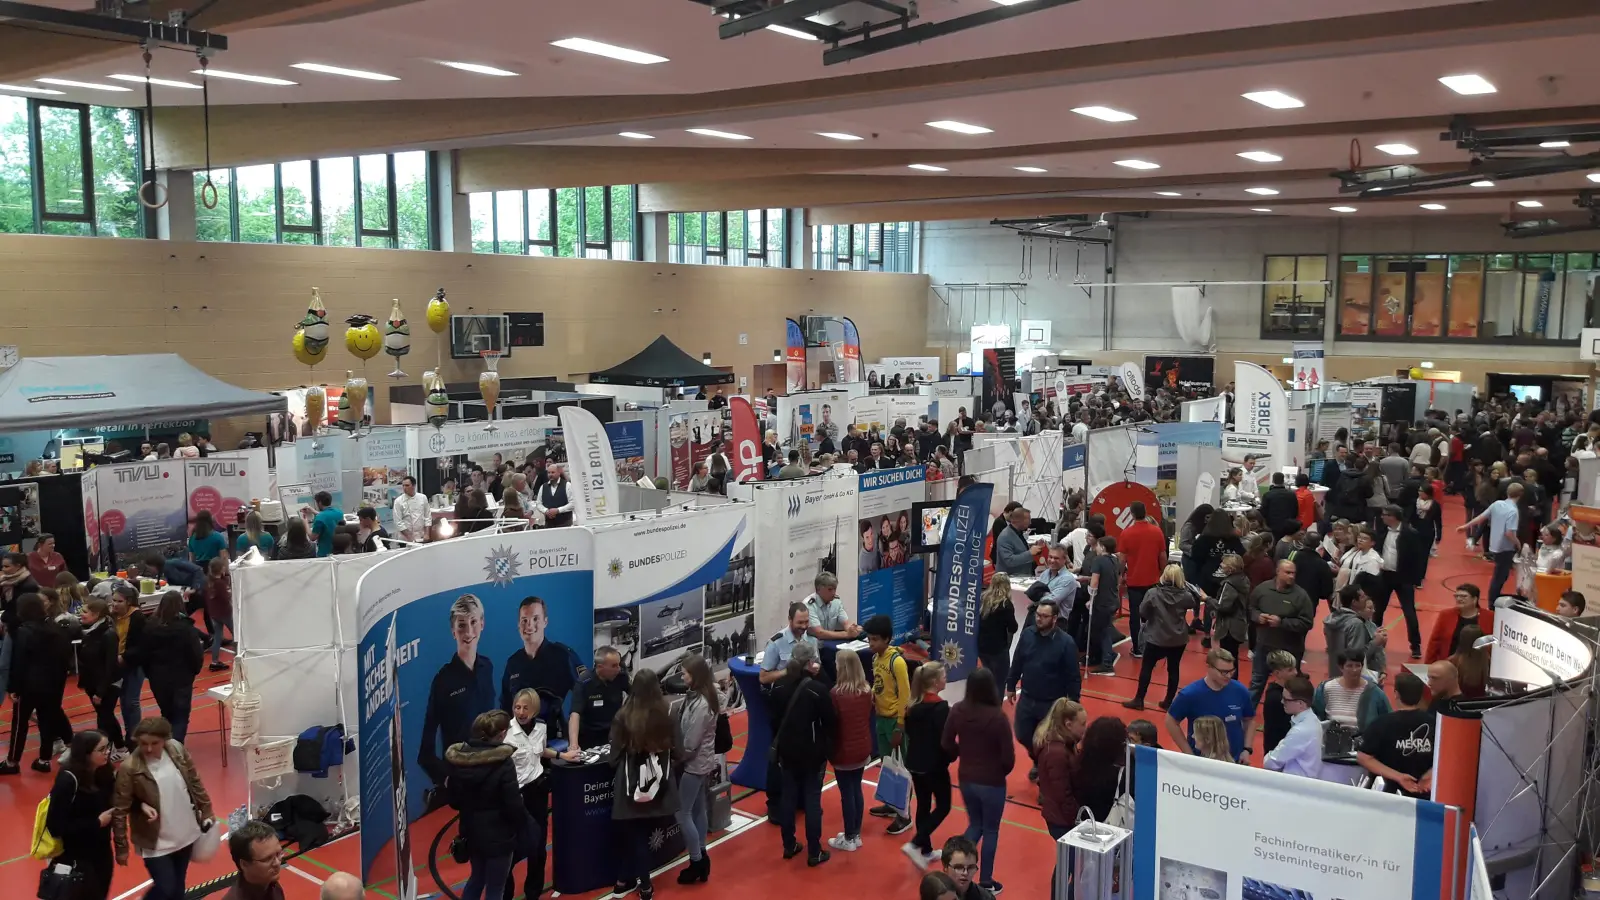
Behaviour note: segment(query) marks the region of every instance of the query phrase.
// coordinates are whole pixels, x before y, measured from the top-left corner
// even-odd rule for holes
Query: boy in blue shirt
[[[333,544],[333,536],[339,525],[344,524],[344,514],[341,510],[332,506],[333,499],[328,491],[318,491],[314,498],[318,511],[311,523],[311,534],[317,543],[317,557],[326,557],[332,554]]]
[[[1206,656],[1207,668],[1205,676],[1180,690],[1168,711],[1164,724],[1177,747],[1186,752],[1195,753],[1192,732],[1194,721],[1204,716],[1216,716],[1223,721],[1228,736],[1231,758],[1245,763],[1245,755],[1254,752],[1245,742],[1245,735],[1249,733],[1253,712],[1249,690],[1234,678],[1237,663],[1229,651],[1215,647]],[[1185,720],[1189,723],[1187,733],[1178,723]]]

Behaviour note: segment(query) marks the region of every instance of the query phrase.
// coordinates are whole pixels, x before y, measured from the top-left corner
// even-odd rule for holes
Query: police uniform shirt
[[[581,663],[574,650],[559,642],[544,639],[531,659],[524,648],[520,648],[507,659],[501,683],[500,708],[511,713],[516,693],[529,688],[539,691],[541,707],[540,718],[549,721],[559,720],[559,707],[577,683]]]
[[[823,602],[817,594],[813,593],[807,597],[804,602],[809,610],[809,625],[825,631],[843,631],[846,615],[843,601],[837,597],[827,603]]]
[[[584,748],[592,748],[608,743],[613,718],[625,700],[629,687],[629,679],[624,671],[608,682],[593,675],[576,686],[572,708],[579,716],[579,745]]]
[[[459,656],[453,654],[432,680],[424,720],[421,752],[418,760],[439,785],[443,779],[443,767],[438,758],[446,747],[469,740],[472,722],[480,714],[495,708],[496,695],[492,661],[486,655],[478,654],[470,671]]]
[[[809,644],[814,648],[818,647],[817,639],[808,633],[797,639],[791,630],[786,629],[772,636],[764,652],[760,668],[764,671],[774,671],[784,668],[792,655],[795,646],[802,641]]]

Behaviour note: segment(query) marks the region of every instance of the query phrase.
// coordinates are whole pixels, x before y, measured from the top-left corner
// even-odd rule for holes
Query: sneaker
[[[809,856],[806,863],[808,867],[815,867],[825,863],[831,859],[831,854],[826,851],[821,851],[815,856]]]
[[[1430,557],[1435,558],[1438,556],[1438,548],[1436,545],[1430,549]]]
[[[999,896],[1003,889],[1003,885],[997,881],[992,881],[988,884],[980,884],[980,886],[987,890],[994,896]]]
[[[1028,775],[1029,782],[1038,782],[1038,771],[1036,765],[1030,768]]]
[[[785,848],[783,852],[783,860],[789,860],[803,852],[803,847],[798,843]]]
[[[209,671],[214,672],[219,672],[228,671],[230,667],[227,663],[216,662],[209,665]]]
[[[20,768],[17,764],[9,762],[0,762],[0,776],[16,775],[20,774]]]
[[[38,759],[31,764],[31,768],[35,771],[43,773],[50,773],[52,769],[49,759]]]
[[[942,852],[937,849],[931,849],[924,857],[928,867],[940,861],[942,857]]]
[[[67,744],[63,741],[57,738],[52,745],[51,755],[60,756],[67,750]]]
[[[853,852],[860,849],[861,843],[859,838],[852,839],[841,833],[827,841],[828,845],[837,850],[849,852]]]
[[[111,749],[108,755],[108,761],[113,764],[120,764],[126,761],[129,757],[129,752],[119,747]]]
[[[1132,657],[1138,659],[1142,659],[1144,655],[1142,648],[1136,647],[1131,653]]]
[[[882,804],[869,810],[869,815],[882,818],[897,818],[898,814],[896,810],[886,804]]]
[[[920,849],[913,843],[907,843],[902,848],[902,852],[909,857],[919,871],[925,871],[928,866],[926,857]]]
[[[891,835],[897,835],[909,831],[912,827],[912,823],[910,819],[903,817],[897,817],[890,825],[886,832]]]
[[[1422,655],[1419,649],[1413,649],[1411,652],[1411,660],[1422,660]]]
[[[1200,644],[1203,649],[1210,649],[1212,646],[1212,642],[1209,636],[1202,637]]]
[[[1116,675],[1114,666],[1109,664],[1103,664],[1090,669],[1088,674],[1093,675]]]

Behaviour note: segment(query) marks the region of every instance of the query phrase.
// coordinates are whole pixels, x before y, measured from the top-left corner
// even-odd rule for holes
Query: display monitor
[[[913,553],[937,552],[940,546],[944,529],[953,501],[946,500],[917,503],[912,504],[912,515],[914,524],[914,538],[911,549]]]

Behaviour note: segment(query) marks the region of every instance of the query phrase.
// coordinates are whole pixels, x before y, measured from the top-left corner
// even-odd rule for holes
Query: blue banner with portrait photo
[[[512,698],[525,687],[535,690],[541,702],[540,717],[548,722],[560,717],[563,703],[592,656],[593,614],[593,536],[579,527],[458,538],[419,546],[380,562],[365,574],[358,586],[361,765],[363,875],[368,884],[392,875],[385,849],[408,829],[396,829],[396,794],[403,790],[412,850],[424,851],[452,813],[443,803],[445,749],[467,739],[474,717],[493,708],[510,709]],[[384,734],[399,738],[398,755],[392,739],[386,749]]]
[[[911,512],[913,504],[927,501],[926,470],[922,465],[901,468],[871,471],[860,474],[857,494],[859,547],[857,577],[857,621],[864,622],[872,615],[887,615],[892,619],[895,644],[915,639],[925,598],[924,586],[925,560],[912,552]]]
[[[993,485],[981,482],[969,485],[958,494],[947,517],[940,547],[938,573],[935,581],[932,631],[935,658],[945,666],[947,681],[952,684],[964,680],[976,666],[978,626]]]

